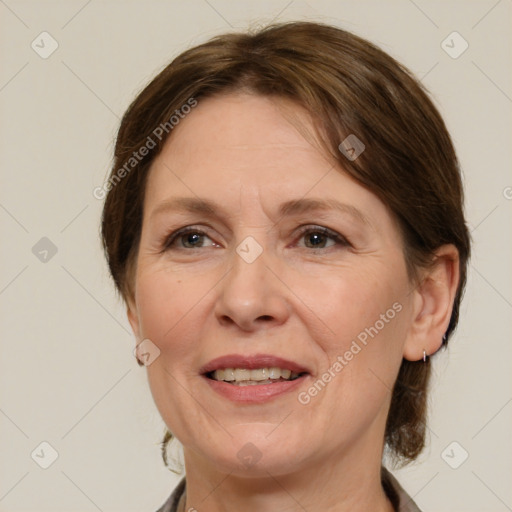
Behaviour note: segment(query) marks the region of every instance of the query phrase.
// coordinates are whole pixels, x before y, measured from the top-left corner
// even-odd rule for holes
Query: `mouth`
[[[289,369],[276,367],[271,367],[267,368],[250,369],[244,368],[223,368],[204,374],[208,378],[217,381],[221,381],[235,386],[264,385],[273,384],[285,381],[293,381],[307,374],[307,372],[295,372]]]
[[[311,373],[307,368],[293,361],[270,355],[263,354],[249,355],[233,355],[221,356],[211,361],[199,371],[213,390],[226,398],[236,402],[255,403],[260,403],[290,391],[300,385]]]

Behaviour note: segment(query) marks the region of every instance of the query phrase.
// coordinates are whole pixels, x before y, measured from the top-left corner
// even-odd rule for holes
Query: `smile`
[[[260,404],[291,392],[303,384],[305,380],[311,377],[312,371],[303,364],[270,354],[228,354],[211,360],[198,371],[213,392],[233,402],[249,404]]]
[[[272,367],[268,368],[249,369],[243,368],[233,368],[217,369],[206,376],[217,381],[227,382],[233,385],[241,386],[256,385],[262,385],[271,384],[284,381],[292,381],[300,377],[302,373],[294,372],[288,369],[284,369],[277,367]]]

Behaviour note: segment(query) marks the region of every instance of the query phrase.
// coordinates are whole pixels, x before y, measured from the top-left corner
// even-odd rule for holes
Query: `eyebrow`
[[[367,216],[354,206],[331,199],[302,198],[285,202],[280,205],[278,212],[280,218],[309,213],[314,211],[323,212],[334,210],[344,214],[347,214],[366,225],[372,228],[372,225]],[[217,215],[226,218],[230,217],[229,213],[219,204],[214,201],[208,199],[188,197],[180,197],[164,201],[157,206],[151,214],[151,218],[162,213],[172,212],[197,213],[212,216]]]
[[[363,223],[371,227],[372,225],[367,217],[358,209],[352,205],[346,204],[333,199],[323,199],[304,198],[300,199],[288,201],[282,204],[279,209],[279,213],[282,217],[307,213],[313,211],[325,211],[334,210],[351,216]]]

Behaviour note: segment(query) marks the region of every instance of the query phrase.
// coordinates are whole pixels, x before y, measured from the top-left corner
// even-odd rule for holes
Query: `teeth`
[[[289,379],[291,375],[291,371],[287,369],[283,370],[281,370],[281,377],[285,379]]]
[[[234,381],[235,379],[234,369],[230,368],[223,370],[224,374],[223,380],[230,381]],[[216,370],[221,372],[223,371],[221,370]],[[223,379],[219,379],[217,380],[221,380]]]
[[[264,369],[254,369],[250,371],[252,381],[260,381],[267,380],[269,372],[267,368],[262,368]]]
[[[212,375],[213,379],[220,381],[224,381],[236,383],[238,385],[269,384],[280,379],[288,380],[292,380],[298,377],[299,374],[288,369],[283,369],[276,367],[270,367],[272,368],[250,369],[234,368],[219,369],[214,371]]]
[[[269,368],[269,378],[272,379],[276,379],[280,378],[281,374],[281,372],[280,368],[276,367],[271,367],[273,368]]]
[[[249,380],[251,380],[251,370],[247,369],[235,369],[234,371],[235,381],[238,382]]]

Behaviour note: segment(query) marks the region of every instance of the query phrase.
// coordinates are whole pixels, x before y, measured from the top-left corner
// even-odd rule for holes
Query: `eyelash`
[[[327,228],[320,226],[308,226],[301,230],[299,234],[299,239],[309,234],[315,233],[316,234],[321,234],[335,241],[337,246],[350,247],[351,245],[347,238]],[[208,234],[204,231],[193,226],[189,226],[176,231],[172,232],[164,237],[161,243],[162,253],[172,249],[172,244],[181,237],[186,235],[192,233],[208,237]],[[192,250],[180,246],[179,250]],[[202,247],[198,247],[199,250]]]

